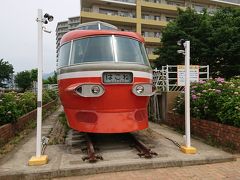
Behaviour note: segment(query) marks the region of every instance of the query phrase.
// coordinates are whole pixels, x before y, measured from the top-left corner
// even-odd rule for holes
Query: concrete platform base
[[[28,165],[31,166],[38,166],[42,165],[47,164],[48,160],[48,156],[46,155],[41,155],[40,157],[32,156],[30,160],[28,161]]]
[[[137,137],[156,153],[158,153],[158,156],[152,159],[148,159],[140,158],[137,154],[138,152],[122,139],[114,135],[100,135],[96,145],[100,150],[96,152],[101,155],[104,159],[95,163],[89,163],[82,160],[85,155],[78,147],[74,148],[69,145],[48,145],[45,152],[49,158],[48,164],[40,166],[28,166],[28,161],[31,156],[35,154],[35,135],[34,133],[12,153],[8,154],[5,158],[0,161],[0,179],[47,179],[64,176],[85,175],[101,173],[143,169],[160,168],[178,166],[186,166],[203,164],[224,162],[236,160],[236,157],[219,149],[207,145],[196,139],[192,139],[192,145],[198,148],[197,153],[190,155],[182,153],[175,144],[166,138],[170,138],[180,144],[184,142],[182,135],[165,126],[157,124],[150,123],[150,128],[146,130],[135,133]],[[51,120],[47,120],[44,122],[51,122]]]

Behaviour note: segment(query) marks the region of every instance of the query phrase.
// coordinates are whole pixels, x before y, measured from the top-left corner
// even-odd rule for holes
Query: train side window
[[[71,43],[70,42],[63,45],[60,47],[59,58],[59,67],[66,66],[68,65],[70,52]]]
[[[108,25],[100,24],[100,29],[103,30],[117,30],[115,28],[107,26]]]
[[[111,40],[111,36],[100,36],[98,37],[85,38],[83,39],[77,40],[73,42],[72,57],[71,64],[75,64],[89,62],[108,61],[114,61],[114,56],[113,56]]]
[[[151,66],[149,62],[145,47],[143,43],[138,44],[140,45],[141,52],[143,59],[145,65]]]

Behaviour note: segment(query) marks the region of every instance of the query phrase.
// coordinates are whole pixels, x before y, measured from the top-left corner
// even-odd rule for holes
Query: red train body
[[[70,127],[81,132],[104,133],[117,133],[130,132],[144,129],[148,127],[148,118],[147,107],[149,98],[152,94],[152,71],[148,61],[144,46],[144,39],[136,33],[111,30],[74,30],[64,35],[61,41],[61,46],[59,56],[58,82],[60,98]]]

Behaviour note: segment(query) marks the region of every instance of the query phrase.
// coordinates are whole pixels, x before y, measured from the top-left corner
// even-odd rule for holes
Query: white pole
[[[43,34],[42,29],[43,25],[42,18],[42,10],[40,9],[38,9],[38,30],[38,76],[37,101],[37,130],[36,149],[36,157],[40,157],[41,155],[41,138],[42,120],[42,78],[43,54]]]
[[[80,0],[80,25],[81,23],[81,17],[82,5],[82,0]]]
[[[186,147],[190,147],[191,146],[190,131],[190,41],[186,41],[184,44],[185,50],[185,127],[186,143]]]

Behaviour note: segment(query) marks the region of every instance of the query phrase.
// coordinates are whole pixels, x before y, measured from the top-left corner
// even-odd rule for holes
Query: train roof
[[[113,35],[124,36],[135,39],[141,42],[144,42],[144,38],[140,35],[138,33],[132,32],[121,31],[111,30],[74,30],[67,33],[62,37],[60,45],[61,44],[68,42],[71,42],[69,41],[81,38],[89,37],[93,36],[108,35]]]
[[[83,30],[117,30],[119,29],[115,26],[111,24],[105,22],[99,21],[93,21],[91,22],[83,23],[79,25],[76,29]]]

